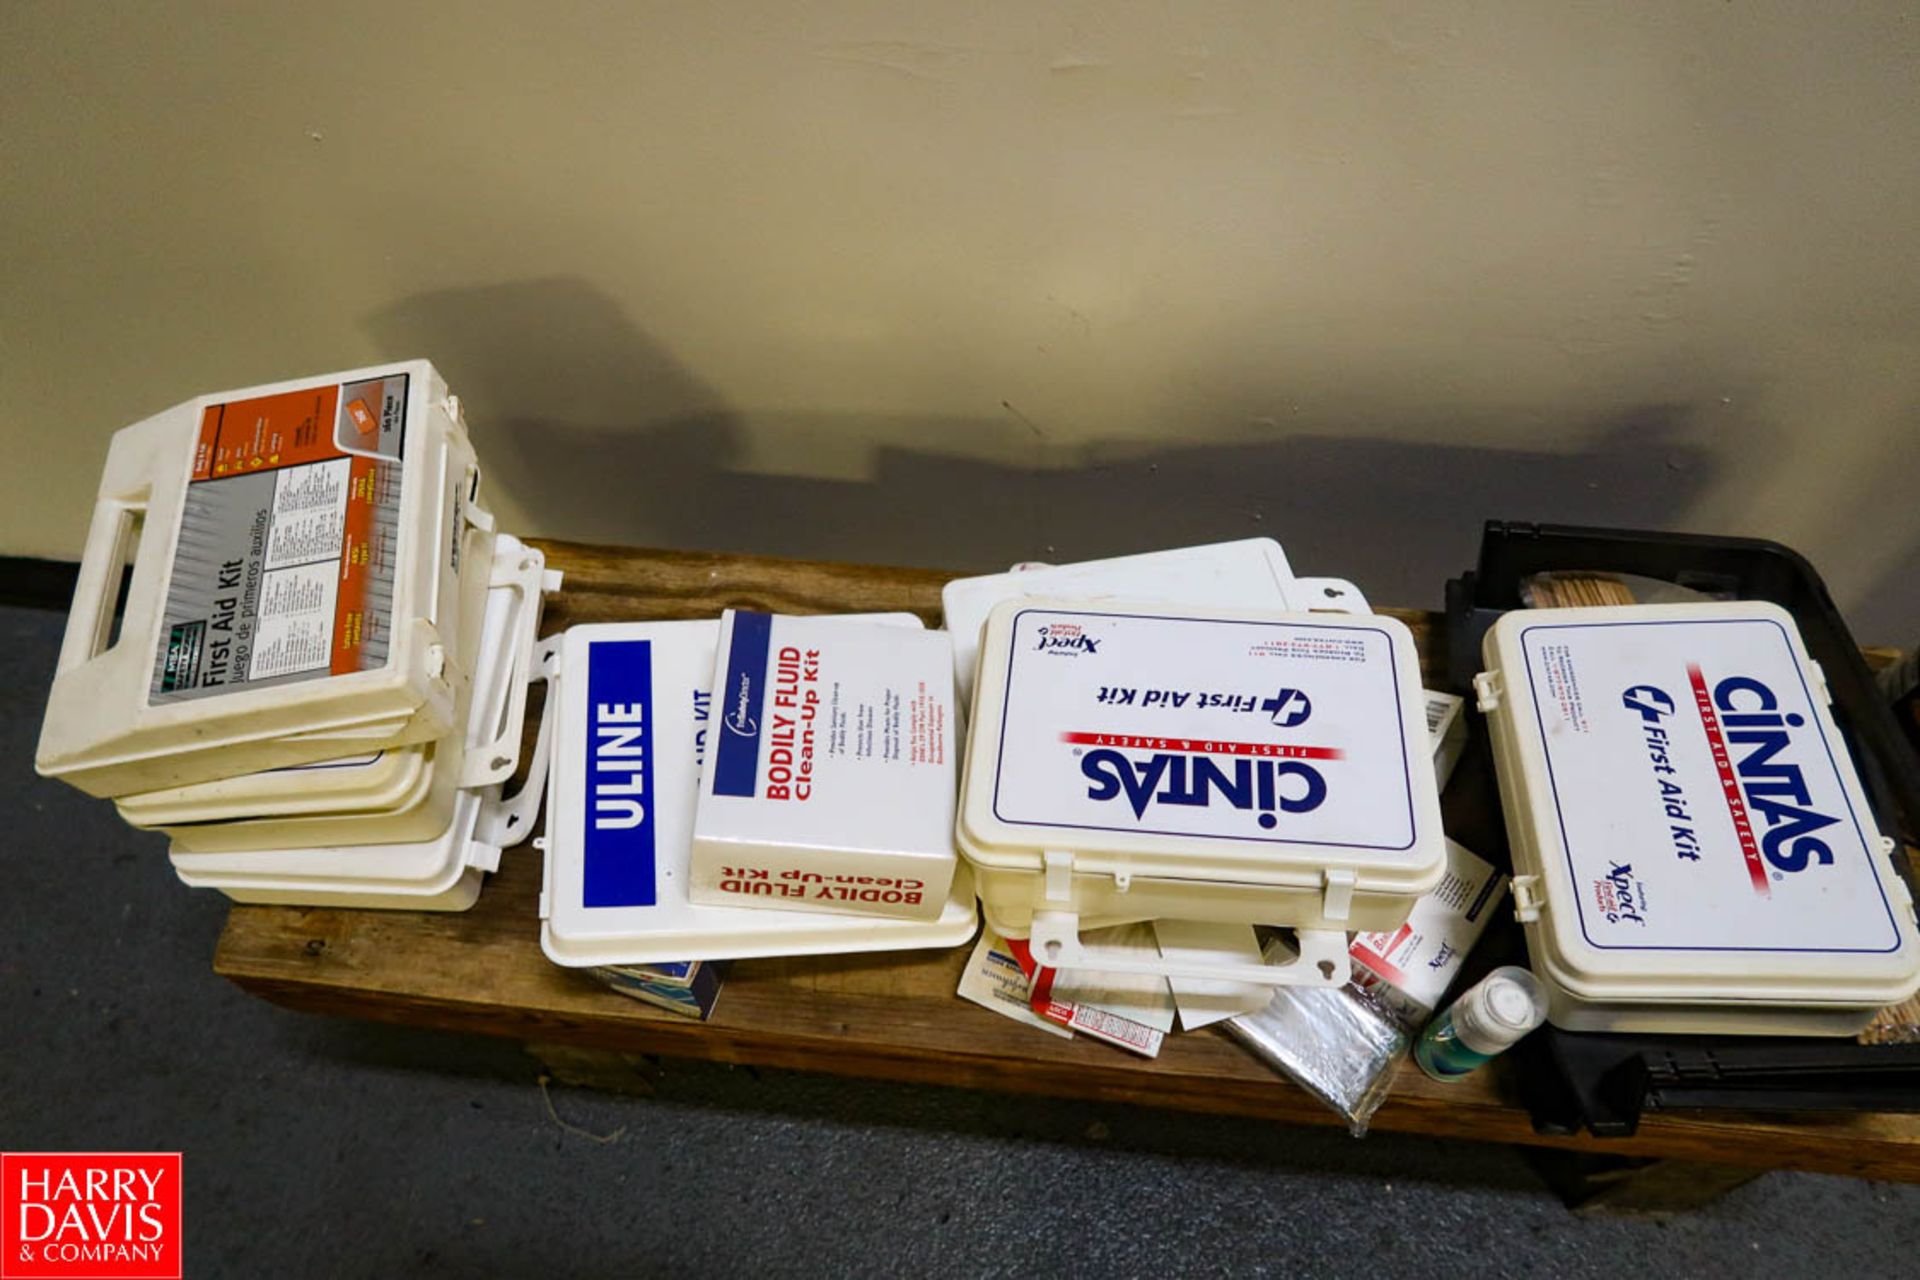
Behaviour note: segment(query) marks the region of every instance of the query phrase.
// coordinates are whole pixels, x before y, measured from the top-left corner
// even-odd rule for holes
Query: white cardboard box
[[[1505,893],[1507,877],[1467,849],[1448,838],[1446,871],[1439,885],[1416,902],[1406,922],[1396,930],[1356,933],[1350,948],[1355,983],[1368,990],[1409,1028],[1417,1030],[1439,1007]]]
[[[942,912],[957,862],[953,838],[956,777],[952,657],[946,633],[733,610],[725,613],[714,673],[714,755],[704,771],[695,822],[691,876],[691,900],[712,905],[755,906],[930,919]]]

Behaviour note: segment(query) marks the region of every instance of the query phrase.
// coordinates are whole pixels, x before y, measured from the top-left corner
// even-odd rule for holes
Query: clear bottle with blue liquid
[[[1420,1068],[1437,1081],[1453,1081],[1465,1077],[1543,1023],[1547,1010],[1546,993],[1538,980],[1524,967],[1507,966],[1496,969],[1428,1023],[1414,1046],[1414,1057]]]

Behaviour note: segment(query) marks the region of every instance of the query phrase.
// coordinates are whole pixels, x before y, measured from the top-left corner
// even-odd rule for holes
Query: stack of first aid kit
[[[498,790],[518,765],[532,650],[544,595],[559,585],[539,552],[501,533],[479,499],[480,471],[456,401],[429,362],[413,361],[202,396],[116,433],[108,454],[37,753],[36,769],[114,802],[130,824],[167,833],[180,878],[245,901],[464,909],[511,837]],[[113,608],[123,574],[129,579],[123,610]]]
[[[1350,582],[1295,579],[1277,543],[1263,539],[1056,568],[1041,567],[949,584],[944,603],[961,675],[974,689],[956,832],[993,931],[1025,943],[1040,966],[1276,984],[1341,985],[1349,981],[1349,932],[1395,930],[1447,871],[1429,720],[1413,638],[1398,619],[1372,615]],[[1082,933],[1142,920],[1219,926],[1217,947],[1201,932],[1185,958],[1161,940],[1159,957],[1116,953],[1083,940]],[[1292,964],[1262,963],[1249,926],[1290,926],[1300,943]]]

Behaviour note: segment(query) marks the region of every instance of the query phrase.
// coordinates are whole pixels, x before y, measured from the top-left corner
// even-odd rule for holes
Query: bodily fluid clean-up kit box
[[[951,649],[945,633],[733,610],[723,618],[712,703],[716,725],[695,819],[691,890],[693,902],[933,918],[941,913],[956,866],[953,831],[956,758]]]

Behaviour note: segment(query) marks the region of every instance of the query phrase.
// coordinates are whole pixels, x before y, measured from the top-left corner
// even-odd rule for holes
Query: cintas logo
[[[1091,800],[1105,802],[1124,798],[1136,820],[1145,820],[1151,805],[1173,806],[1181,809],[1208,808],[1217,802],[1234,809],[1254,813],[1257,825],[1264,830],[1276,828],[1280,813],[1306,813],[1319,808],[1328,795],[1327,780],[1315,762],[1344,758],[1341,749],[1296,745],[1076,732],[1062,735],[1063,740],[1081,747],[1080,770],[1091,784],[1086,793]]]
[[[1722,794],[1756,893],[1770,894],[1769,879],[1802,872],[1811,865],[1832,865],[1835,854],[1820,833],[1840,820],[1817,807],[1803,766],[1796,758],[1796,731],[1806,726],[1803,714],[1783,710],[1776,692],[1762,680],[1746,675],[1727,676],[1710,684],[1699,664],[1688,664],[1687,671],[1693,699]],[[1670,766],[1663,745],[1667,735],[1657,727],[1677,709],[1674,698],[1656,686],[1638,685],[1624,692],[1621,703],[1640,716],[1646,734],[1659,733],[1661,749],[1653,756],[1656,766]],[[1762,820],[1763,829],[1756,834],[1754,814]]]
[[[182,1274],[182,1159],[180,1153],[5,1153],[0,1160],[0,1280],[44,1280],[98,1277],[114,1280],[177,1280]]]
[[[1798,713],[1781,713],[1777,696],[1763,681],[1747,676],[1729,676],[1713,685],[1710,711],[1703,701],[1705,679],[1698,665],[1688,668],[1716,764],[1724,776],[1730,746],[1741,751],[1734,768],[1745,807],[1763,817],[1767,828],[1759,843],[1766,861],[1778,871],[1795,874],[1814,862],[1831,866],[1834,854],[1826,842],[1813,834],[1837,823],[1839,819],[1815,809],[1802,765],[1784,757],[1795,742],[1790,730],[1803,727],[1806,719]],[[1736,793],[1727,788],[1730,803]]]

